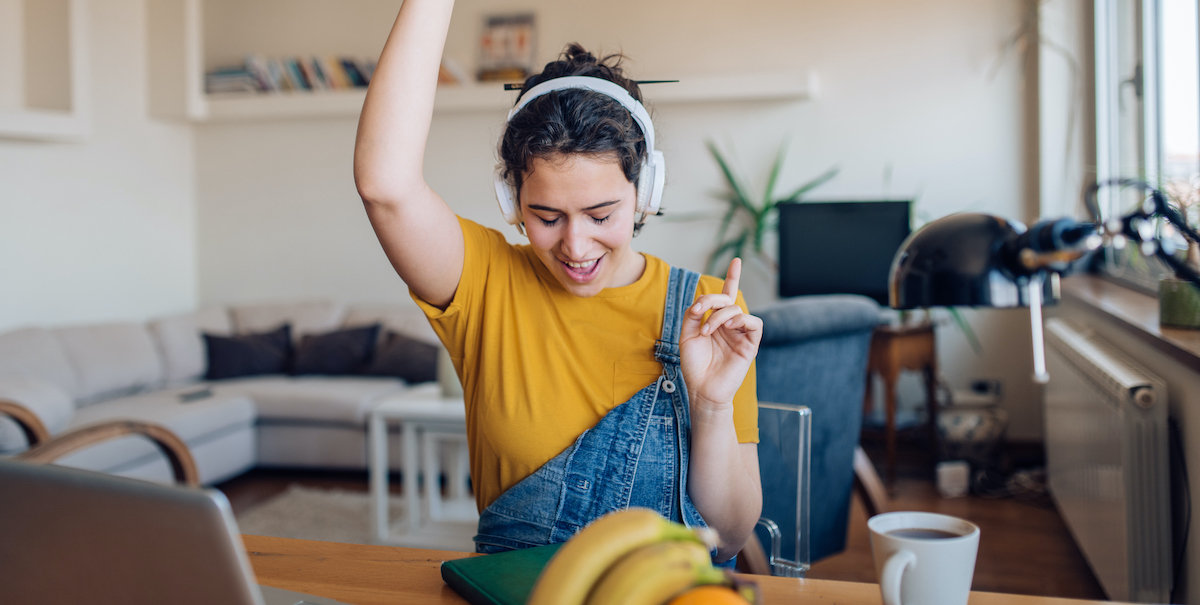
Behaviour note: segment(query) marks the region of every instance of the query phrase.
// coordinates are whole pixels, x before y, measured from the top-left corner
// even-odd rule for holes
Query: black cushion
[[[205,379],[214,380],[256,375],[286,373],[290,363],[292,350],[290,324],[285,324],[270,332],[248,334],[230,337],[220,336],[204,333],[208,363]]]
[[[333,375],[360,374],[365,369],[373,356],[380,327],[380,323],[367,326],[341,330],[320,334],[303,336],[296,350],[293,370],[293,374],[310,374]]]
[[[430,343],[409,337],[393,331],[388,331],[373,360],[364,373],[370,375],[399,377],[412,384],[437,380],[437,367],[438,347]]]

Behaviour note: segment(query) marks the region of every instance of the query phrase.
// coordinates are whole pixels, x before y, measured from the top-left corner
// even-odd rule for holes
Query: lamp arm
[[[1200,243],[1200,233],[1188,225],[1186,218],[1171,204],[1163,192],[1144,180],[1127,179],[1113,179],[1093,183],[1088,189],[1085,195],[1085,205],[1096,220],[1100,220],[1096,198],[1097,192],[1103,187],[1110,186],[1127,187],[1132,186],[1149,192],[1150,200],[1137,209],[1119,218],[1121,234],[1139,243],[1148,243],[1154,246],[1154,255],[1160,259],[1180,277],[1200,288],[1200,271],[1177,259],[1156,236],[1144,236],[1139,223],[1160,216],[1180,232],[1187,239],[1195,243]]]

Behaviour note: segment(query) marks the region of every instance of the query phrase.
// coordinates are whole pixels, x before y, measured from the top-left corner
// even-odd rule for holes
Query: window
[[[1193,204],[1188,213],[1191,221],[1200,221],[1197,188],[1200,184],[1200,24],[1196,0],[1098,0],[1095,5],[1096,57],[1097,179],[1142,178],[1167,192],[1175,201]],[[1106,251],[1106,272],[1115,277],[1156,292],[1158,279],[1172,274],[1164,265],[1132,248]],[[1104,218],[1118,217],[1143,201],[1143,193],[1134,189],[1105,188],[1098,195],[1098,206]]]

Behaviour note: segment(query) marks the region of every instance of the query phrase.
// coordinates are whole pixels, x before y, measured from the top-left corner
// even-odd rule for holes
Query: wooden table
[[[462,605],[466,602],[442,582],[439,567],[443,561],[477,555],[467,553],[384,546],[357,545],[253,536],[242,536],[259,583],[336,599],[355,605],[393,605],[397,603]],[[881,601],[878,585],[872,584],[757,576],[743,576],[760,583],[765,605],[789,605],[801,603],[851,605],[879,605]],[[976,592],[972,592],[969,605],[1081,605],[1101,602]]]
[[[936,399],[937,363],[934,328],[930,323],[912,326],[881,325],[875,328],[870,346],[864,401],[864,414],[869,413],[873,406],[872,375],[879,374],[884,384],[885,422],[885,436],[887,452],[886,479],[889,486],[894,485],[896,472],[896,385],[900,372],[904,370],[915,370],[923,372],[925,381],[928,412],[928,426],[931,456],[936,460],[937,428],[937,403]]]

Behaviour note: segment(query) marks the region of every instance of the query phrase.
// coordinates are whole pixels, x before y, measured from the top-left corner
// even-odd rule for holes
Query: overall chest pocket
[[[662,365],[656,361],[617,361],[614,366],[613,389],[613,406],[619,405],[627,401],[643,388],[654,383],[662,373]]]

